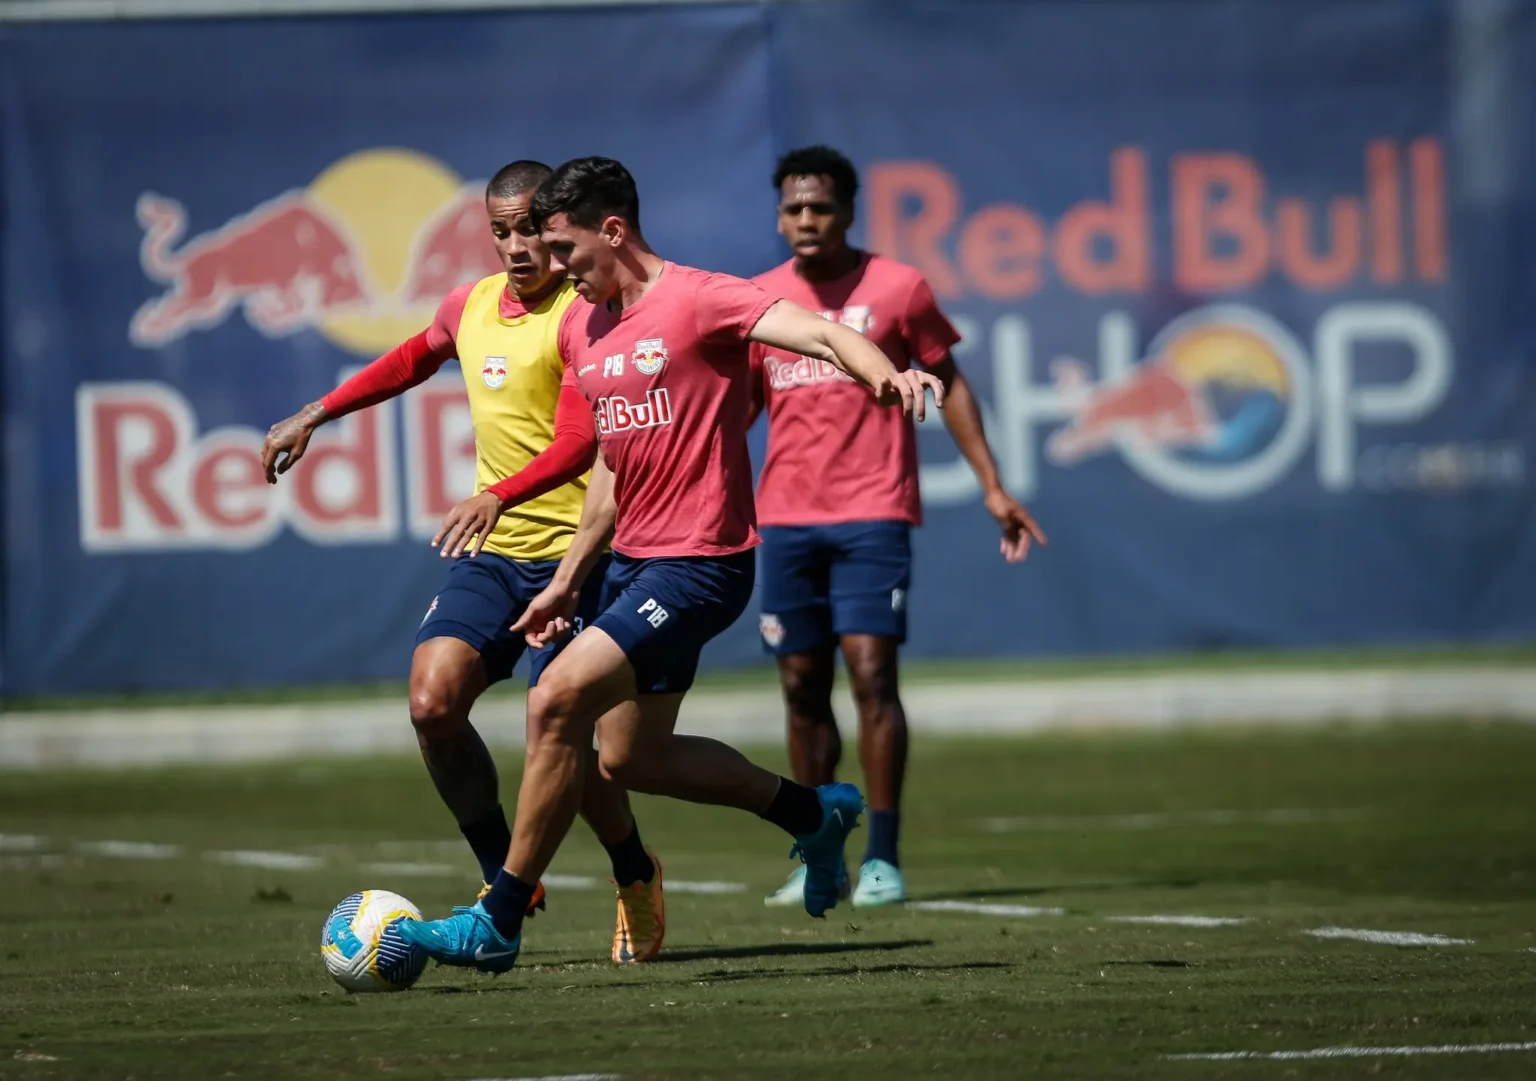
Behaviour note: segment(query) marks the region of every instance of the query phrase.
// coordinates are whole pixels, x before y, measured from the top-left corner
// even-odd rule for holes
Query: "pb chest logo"
[[[486,356],[482,370],[482,380],[489,389],[496,390],[504,385],[507,374],[506,357],[500,357]]]
[[[634,369],[647,376],[655,375],[661,370],[668,358],[668,353],[661,338],[637,341],[634,354],[631,359]]]

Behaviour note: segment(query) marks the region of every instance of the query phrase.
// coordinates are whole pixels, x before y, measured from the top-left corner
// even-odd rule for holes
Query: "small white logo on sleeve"
[[[652,598],[648,598],[637,610],[637,614],[645,615],[652,628],[659,628],[669,617],[669,613]]]
[[[899,612],[903,610],[905,606],[906,596],[905,590],[898,588],[892,590],[891,597],[891,607],[893,612]]]

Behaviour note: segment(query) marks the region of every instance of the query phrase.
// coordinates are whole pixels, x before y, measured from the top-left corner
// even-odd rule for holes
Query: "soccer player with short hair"
[[[787,713],[790,756],[797,781],[808,786],[833,783],[842,745],[831,703],[837,652],[841,648],[858,712],[860,753],[870,811],[868,841],[852,901],[856,908],[887,905],[906,898],[898,850],[901,793],[907,760],[908,728],[898,693],[898,648],[906,638],[906,606],[911,577],[910,529],[922,522],[915,430],[908,418],[875,405],[865,391],[831,366],[769,343],[752,347],[760,406],[768,413],[768,450],[757,488],[762,574],[760,631],[766,647],[777,656]],[[793,252],[791,260],[753,279],[759,285],[857,331],[880,348],[898,370],[921,369],[940,379],[946,389],[945,423],[980,483],[986,508],[1003,528],[1002,555],[1011,563],[1025,558],[1032,541],[1046,542],[1034,519],[1001,485],[974,396],[949,351],[960,337],[939,309],[929,284],[916,269],[848,245],[859,179],[850,160],[832,148],[813,146],[791,151],[780,160],[771,179],[778,197],[778,228]],[[766,900],[770,904],[798,905],[804,889],[802,868]]]
[[[578,528],[593,450],[592,421],[579,392],[561,387],[564,369],[555,346],[561,318],[578,298],[561,268],[555,266],[529,215],[534,190],[553,170],[539,162],[517,161],[496,172],[485,192],[491,231],[506,271],[454,289],[442,302],[430,327],[384,355],[333,391],[270,430],[262,453],[269,483],[299,462],[315,429],[328,421],[388,400],[429,379],[448,359],[460,358],[475,436],[478,493],[452,509],[434,542],[453,561],[418,630],[410,675],[410,714],[429,774],[476,856],[487,884],[494,881],[512,845],[493,758],[468,717],[473,704],[489,685],[509,677],[527,642],[509,627],[550,583]],[[615,963],[652,959],[660,949],[665,930],[661,868],[641,840],[624,791],[598,773],[595,753],[582,760],[585,779],[581,812],[609,853],[619,896],[613,953]],[[533,689],[564,643],[552,642],[530,652],[529,687]],[[578,622],[595,616],[600,579],[584,591],[574,611]],[[527,898],[529,911],[544,904],[541,884]],[[562,485],[543,481],[555,469],[570,473]],[[555,417],[561,397],[574,397],[576,406]],[[540,732],[530,715],[529,742],[535,745]],[[542,470],[526,468],[540,454]]]
[[[838,903],[844,844],[864,806],[854,785],[803,786],[754,765],[733,748],[712,739],[674,734],[679,705],[693,680],[703,644],[735,622],[751,600],[757,538],[746,428],[751,394],[748,346],[755,341],[825,360],[864,384],[882,404],[922,413],[925,390],[943,394],[938,380],[924,371],[898,372],[882,352],[859,335],[740,279],[670,263],[650,249],[641,232],[638,195],[628,170],[609,158],[568,161],[541,185],[533,204],[541,235],[583,299],[568,311],[559,335],[567,386],[579,388],[595,415],[601,454],[594,467],[579,531],[547,592],[529,606],[517,625],[536,643],[568,630],[579,592],[610,535],[614,555],[603,584],[602,610],[552,663],[530,695],[530,724],[541,732],[525,767],[508,861],[483,900],[445,920],[402,924],[402,933],[441,962],[504,972],[516,961],[527,900],[572,823],[585,782],[581,763],[596,731],[602,771],[627,789],[754,812],[789,833],[807,869],[803,905],[818,917]]]

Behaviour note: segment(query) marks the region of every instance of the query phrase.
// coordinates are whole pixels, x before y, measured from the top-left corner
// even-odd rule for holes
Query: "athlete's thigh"
[[[829,594],[829,550],[820,542],[817,527],[778,526],[761,528],[763,543],[759,549],[761,588],[759,630],[765,649],[775,656],[822,651],[834,644]]]
[[[683,559],[632,559],[615,555],[605,590],[606,606],[593,625],[605,631],[626,655],[632,667],[637,692],[648,695],[681,693],[691,687],[704,644],[733,624],[749,604],[755,576],[755,559],[750,551],[719,557]]]
[[[456,639],[473,649],[483,660],[487,683],[493,683],[509,677],[525,647],[523,636],[511,634],[510,627],[523,585],[521,572],[515,560],[483,551],[478,557],[461,556],[451,562],[443,583],[418,628],[416,639],[417,646],[438,638]]]
[[[661,751],[672,738],[684,693],[644,694],[621,703],[603,715],[597,724],[597,737],[604,756],[610,761],[627,761]]]
[[[475,701],[488,685],[485,665],[480,651],[461,639],[450,636],[437,636],[419,642],[413,652],[409,681],[413,711],[418,699],[441,700],[448,708],[467,707]]]
[[[538,686],[530,689],[530,703],[538,702],[546,709],[555,709],[586,727],[595,726],[598,718],[620,704],[635,699],[635,673],[623,649],[600,627],[588,625],[544,670]],[[529,729],[534,732],[539,721],[535,716],[540,710],[530,709]]]
[[[874,521],[840,524],[832,534],[835,550],[828,579],[833,628],[837,636],[870,635],[905,642],[907,627],[907,598],[911,581],[910,526],[900,521]]]

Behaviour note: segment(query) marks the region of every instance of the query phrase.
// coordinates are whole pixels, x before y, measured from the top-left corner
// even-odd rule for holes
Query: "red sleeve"
[[[575,384],[568,367],[562,383],[555,416],[554,440],[522,470],[487,488],[501,499],[503,508],[510,508],[553,490],[579,477],[591,468],[597,452],[597,440],[592,414],[586,398]]]
[[[749,385],[751,396],[748,415],[747,428],[751,427],[765,407],[767,394],[764,349],[756,343],[752,343],[749,353],[750,372]]]
[[[702,338],[716,344],[745,342],[752,329],[778,299],[754,283],[725,274],[708,274],[700,282],[695,295],[695,313],[697,330]]]
[[[935,295],[924,277],[919,276],[908,301],[902,317],[903,338],[907,342],[910,356],[925,368],[938,364],[949,354],[951,348],[960,341],[960,335],[940,310]]]
[[[321,399],[329,417],[334,418],[383,402],[427,380],[456,352],[455,333],[470,291],[474,287],[472,283],[454,290],[440,305],[432,323],[425,331],[408,339],[373,362]]]

